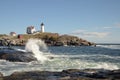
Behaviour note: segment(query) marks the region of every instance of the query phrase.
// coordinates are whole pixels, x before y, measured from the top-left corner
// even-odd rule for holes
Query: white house
[[[17,34],[14,32],[10,32],[11,37],[12,36],[16,36]]]
[[[36,32],[35,27],[34,26],[31,26],[27,27],[27,32],[26,30],[27,34],[32,34]]]

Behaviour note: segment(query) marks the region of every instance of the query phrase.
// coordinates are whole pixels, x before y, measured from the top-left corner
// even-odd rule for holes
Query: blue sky
[[[22,34],[26,33],[26,27],[32,25],[38,30],[40,30],[40,24],[43,22],[45,25],[45,31],[48,32],[52,32],[56,33],[65,34],[75,35],[81,38],[86,39],[93,42],[105,42],[120,43],[120,36],[119,38],[120,30],[120,0],[0,0],[0,34],[8,34],[12,31],[16,32],[18,34]]]

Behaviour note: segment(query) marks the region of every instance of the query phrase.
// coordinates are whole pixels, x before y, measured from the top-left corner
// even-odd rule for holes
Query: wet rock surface
[[[15,72],[9,76],[6,76],[1,79],[6,80],[120,80],[120,69],[118,70],[112,70],[96,69],[87,69],[83,70],[75,69],[67,69],[69,70],[64,70],[60,72],[56,72],[44,71],[37,71],[21,72]]]
[[[37,60],[34,56],[33,58],[33,54],[28,52],[17,51],[12,49],[4,49],[0,50],[0,59],[6,60],[14,62],[25,62],[36,61]]]
[[[4,74],[0,73],[0,78],[4,76],[2,75]]]

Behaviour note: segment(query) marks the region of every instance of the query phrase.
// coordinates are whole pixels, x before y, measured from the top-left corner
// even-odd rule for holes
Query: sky
[[[0,34],[8,34],[11,32],[15,32],[18,34],[25,34],[26,32],[26,28],[29,26],[35,26],[36,30],[40,30],[40,24],[43,22],[45,26],[45,32],[51,32],[55,33],[64,34],[74,35],[92,42],[101,43],[120,43],[120,0],[0,0]]]

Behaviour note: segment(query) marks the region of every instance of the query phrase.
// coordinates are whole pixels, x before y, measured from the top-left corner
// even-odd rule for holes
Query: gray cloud
[[[120,23],[116,23],[115,25],[116,27],[120,27]]]

